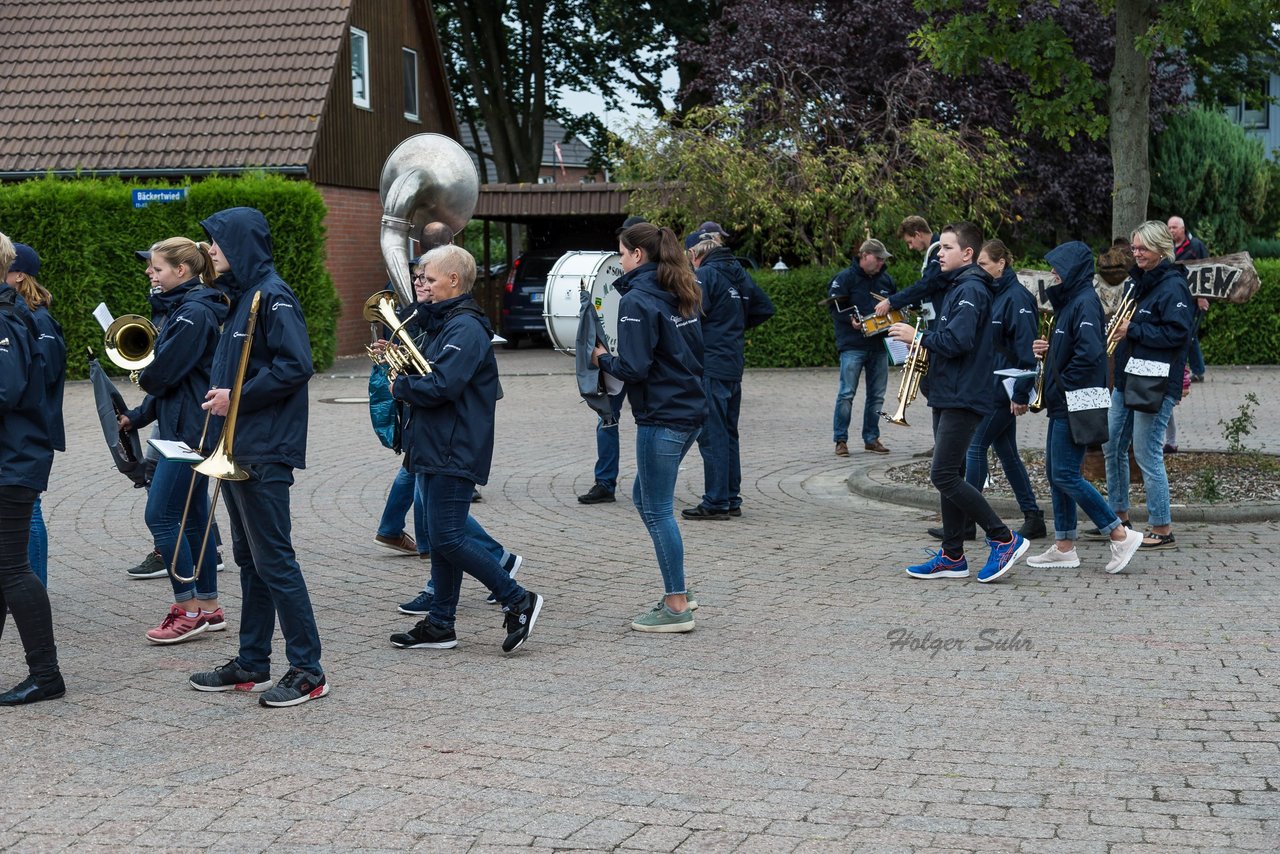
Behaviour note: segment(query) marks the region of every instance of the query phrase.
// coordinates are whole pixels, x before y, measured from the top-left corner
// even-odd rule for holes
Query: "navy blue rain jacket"
[[[220,335],[220,327],[231,311],[226,296],[216,289],[201,286],[199,279],[193,278],[175,288],[152,297],[153,304],[160,303],[168,320],[156,340],[154,361],[139,374],[138,385],[147,393],[140,405],[126,413],[136,430],[156,421],[159,439],[181,441],[196,449],[204,431],[206,412],[201,408],[206,394],[211,387],[210,370]],[[205,451],[210,450],[218,436],[211,432],[205,436]],[[240,429],[238,425],[236,447],[238,456]]]
[[[66,367],[66,343],[61,326],[53,317],[46,306],[39,306],[32,313],[37,335],[35,344],[44,361],[45,369],[45,403],[49,435],[55,451],[65,451],[66,447],[63,417],[63,403]]]
[[[928,380],[928,405],[940,409],[965,409],[984,415],[992,412],[992,394],[993,346],[990,323],[993,281],[989,275],[974,263],[940,275],[938,279],[946,285],[938,309],[938,318],[931,330],[923,333],[922,344],[929,353]]]
[[[239,403],[234,446],[236,460],[243,463],[281,463],[298,469],[305,467],[308,414],[307,384],[314,371],[306,324],[298,297],[277,273],[273,263],[271,235],[265,218],[257,209],[241,207],[219,211],[201,223],[209,237],[217,243],[232,270],[216,282],[231,298],[231,308],[213,357],[210,382],[214,388],[232,388],[240,359],[254,292],[261,294],[257,321]],[[210,436],[216,436],[222,425],[210,423]]]
[[[744,336],[748,296],[742,281],[747,276],[728,248],[720,247],[706,254],[697,270],[697,276],[703,292],[703,305],[701,322],[704,347],[703,369],[706,376],[725,381],[741,381],[744,367]]]
[[[698,317],[686,318],[680,316],[675,296],[663,289],[657,277],[657,263],[648,263],[638,267],[616,280],[613,286],[623,294],[618,307],[618,356],[602,355],[598,361],[603,370],[624,381],[629,402],[637,424],[662,426],[689,431],[702,425],[705,417],[706,405],[702,382],[704,350],[702,328]]]
[[[432,304],[418,303],[418,322],[429,338],[422,353],[431,366],[431,374],[399,376],[392,387],[392,396],[410,405],[404,436],[409,468],[414,472],[458,477],[482,485],[486,483],[490,472],[494,439],[496,403],[499,391],[498,369],[491,342],[493,329],[470,293]]]
[[[889,298],[890,306],[895,309],[901,309],[907,306],[936,301],[947,286],[947,281],[943,278],[939,262],[937,245],[940,239],[940,234],[936,233],[931,236],[930,248],[926,250],[925,260],[922,267],[921,278],[914,283]]]
[[[1047,295],[1054,312],[1054,328],[1045,362],[1045,408],[1049,418],[1064,419],[1068,417],[1065,392],[1089,388],[1104,388],[1106,383],[1105,323],[1100,301],[1094,288],[1094,257],[1088,246],[1077,240],[1051,249],[1045,257],[1062,280],[1061,284],[1047,288]]]
[[[46,490],[54,452],[45,411],[46,368],[43,356],[36,344],[38,331],[26,301],[10,286],[0,281],[0,486],[21,486],[42,492]]]
[[[1034,369],[1036,364],[1031,346],[1038,334],[1039,314],[1036,298],[1021,284],[1012,268],[1007,266],[1004,272],[993,284],[991,314],[991,330],[994,344],[993,371],[1007,368]],[[1015,383],[1012,402],[1027,405],[1034,385],[1034,378],[1026,378]],[[994,405],[1002,408],[1009,400],[1002,386],[1004,378],[993,374]]]
[[[883,335],[869,337],[851,325],[851,319],[855,317],[854,307],[865,317],[870,317],[879,301],[895,294],[896,286],[892,278],[884,268],[874,276],[868,276],[856,260],[852,265],[838,274],[828,286],[828,309],[834,323],[836,347],[838,352],[854,350],[884,350]]]
[[[1189,341],[1195,322],[1195,303],[1188,288],[1186,268],[1163,259],[1158,266],[1149,272],[1135,266],[1130,272],[1130,278],[1134,281],[1137,300],[1137,309],[1129,325],[1126,338],[1120,341],[1115,351],[1115,387],[1123,392],[1126,382],[1125,368],[1130,358],[1170,363],[1166,392],[1175,402],[1181,400],[1183,372]]]

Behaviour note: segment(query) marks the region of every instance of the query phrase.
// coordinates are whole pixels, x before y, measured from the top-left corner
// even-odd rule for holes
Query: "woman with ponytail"
[[[593,353],[593,363],[626,384],[626,391],[637,425],[637,468],[632,497],[653,542],[664,585],[664,597],[631,622],[632,629],[644,632],[687,632],[694,629],[693,609],[698,606],[689,593],[685,577],[683,543],[673,512],[675,482],[681,462],[699,433],[705,415],[705,397],[702,386],[703,342],[700,322],[701,290],[681,245],[672,230],[642,223],[629,227],[618,236],[623,274],[613,285],[622,295],[618,308],[618,356],[612,356],[599,342]]]
[[[230,311],[227,299],[219,290],[208,286],[216,276],[207,245],[177,236],[153,245],[148,273],[153,285],[152,308],[169,317],[154,344],[154,360],[138,375],[139,386],[147,393],[140,406],[120,416],[121,429],[137,429],[155,421],[159,439],[180,441],[197,451],[204,432],[205,414],[200,405],[211,387],[210,369],[221,326]],[[196,474],[188,461],[160,459],[149,487],[145,519],[166,568],[176,565],[176,573],[189,579],[199,556],[209,517],[207,477]],[[194,582],[181,583],[171,577],[175,602],[160,625],[145,634],[155,644],[172,644],[189,640],[206,631],[221,631],[227,627],[218,601],[216,545],[211,531],[205,548],[200,574]],[[189,492],[192,498],[181,543],[177,536]],[[217,435],[216,428],[203,437],[207,447]]]

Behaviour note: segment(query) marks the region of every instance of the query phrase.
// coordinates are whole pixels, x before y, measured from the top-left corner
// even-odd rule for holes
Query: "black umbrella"
[[[120,430],[118,416],[128,410],[121,395],[90,350],[89,357],[89,370],[98,414],[106,443],[117,469],[132,481],[137,488],[147,486],[147,468],[142,452],[140,440],[136,429]]]

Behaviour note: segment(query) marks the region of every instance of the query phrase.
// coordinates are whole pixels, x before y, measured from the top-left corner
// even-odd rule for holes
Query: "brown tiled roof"
[[[488,184],[482,185],[474,218],[479,219],[491,219],[507,221],[527,221],[558,217],[606,217],[620,219],[625,216],[630,190],[622,185],[614,183],[596,183],[592,184]]]
[[[1,0],[0,5],[0,54],[6,67],[0,77],[0,101],[4,115],[0,138],[0,173],[83,170],[188,172],[262,167],[288,169],[306,167],[341,47],[351,0]]]

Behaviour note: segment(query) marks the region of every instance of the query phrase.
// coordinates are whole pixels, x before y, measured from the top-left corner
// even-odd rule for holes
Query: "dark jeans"
[[[184,578],[191,576],[209,520],[208,477],[196,474],[190,463],[162,458],[158,463],[152,477],[147,499],[145,520],[166,567],[172,567],[176,548],[177,554],[176,572]],[[210,530],[199,577],[195,582],[181,583],[170,577],[176,603],[189,603],[192,599],[211,600],[217,598],[217,556],[213,536]],[[177,536],[189,490],[192,498],[180,544]],[[193,491],[191,485],[193,476],[196,481]]]
[[[50,604],[46,590],[31,569],[28,554],[28,543],[33,508],[39,494],[36,490],[19,486],[1,486],[0,491],[0,635],[3,631],[6,606],[12,614],[22,642],[30,674],[40,682],[47,682],[59,674],[56,646],[54,640]]]
[[[741,484],[740,453],[738,426],[741,401],[741,382],[722,380],[704,375],[702,382],[707,402],[706,418],[697,439],[704,470],[704,493],[701,503],[711,509],[721,511],[738,508],[741,504],[740,488]]]
[[[603,427],[603,420],[598,420],[596,435],[597,453],[597,461],[594,472],[595,482],[602,484],[612,492],[616,490],[620,460],[620,448],[619,429],[617,425],[626,391],[609,397],[615,423],[610,427]]]
[[[1009,529],[992,509],[981,493],[964,479],[964,471],[966,454],[977,427],[983,419],[982,415],[967,409],[932,409],[934,436],[934,448],[930,479],[939,492],[943,531],[942,547],[949,556],[957,557],[963,554],[964,528],[970,519],[985,531],[988,538],[1003,541],[1009,538]]]
[[[231,523],[233,556],[240,569],[242,596],[239,666],[248,671],[269,671],[272,640],[278,615],[289,665],[319,676],[324,674],[320,664],[321,645],[311,600],[292,545],[289,491],[294,479],[292,467],[279,463],[256,463],[243,466],[250,474],[249,480],[224,482],[222,489]]]
[[[474,483],[463,478],[436,474],[424,474],[419,477],[423,488],[423,499],[427,512],[431,559],[431,579],[435,594],[429,607],[429,618],[433,624],[445,628],[453,628],[463,572],[469,573],[493,593],[496,601],[504,607],[516,608],[523,603],[526,591],[511,578],[498,561],[467,529]]]
[[[987,452],[993,447],[1014,493],[1020,509],[1024,514],[1039,511],[1026,469],[1018,451],[1016,430],[1017,420],[1005,402],[1001,401],[995,410],[981,421],[975,431],[974,438],[967,452],[965,478],[968,483],[981,491],[988,475]]]

